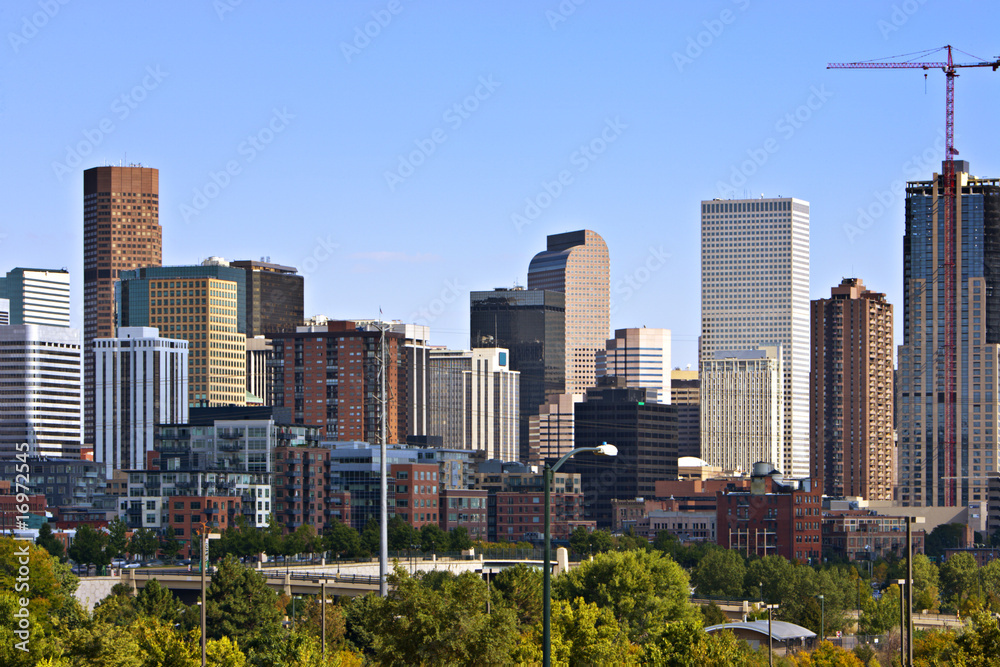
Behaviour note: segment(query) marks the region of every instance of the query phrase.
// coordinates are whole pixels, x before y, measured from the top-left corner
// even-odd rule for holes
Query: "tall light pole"
[[[822,642],[825,638],[825,596],[821,594],[817,596],[821,604],[821,614],[820,639]]]
[[[899,579],[895,581],[899,587],[900,601],[900,663],[901,667],[905,667],[907,663],[905,658],[906,654],[905,650],[906,646],[904,627],[906,617],[904,609],[905,596],[904,591],[905,591],[904,587],[906,583],[906,579]]]
[[[551,667],[551,637],[550,630],[551,596],[550,586],[551,582],[551,573],[550,562],[551,558],[550,495],[554,474],[570,457],[583,452],[593,452],[607,456],[616,456],[618,451],[616,446],[605,442],[601,446],[575,448],[560,458],[552,467],[546,466],[543,473],[544,493],[544,515],[543,612],[543,667]]]
[[[218,539],[222,536],[219,533],[211,534],[207,525],[203,524],[200,532],[201,568],[201,661],[202,667],[206,667],[206,610],[207,606],[206,597],[207,586],[206,581],[206,567],[208,560],[208,548],[209,540],[214,539]]]
[[[768,645],[769,667],[773,667],[773,645],[772,622],[772,611],[778,608],[778,604],[767,604],[765,606],[768,612]]]

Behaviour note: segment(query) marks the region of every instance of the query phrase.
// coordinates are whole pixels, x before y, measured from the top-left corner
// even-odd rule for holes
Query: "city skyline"
[[[788,10],[784,3],[762,6],[743,0],[704,5],[607,7],[600,4],[440,8],[381,3],[311,8],[310,14],[224,2],[219,7],[141,8],[126,16],[63,5],[37,28],[37,2],[12,2],[3,20],[9,32],[3,98],[9,153],[21,159],[7,166],[8,219],[31,223],[0,225],[7,266],[67,267],[73,277],[73,327],[82,328],[81,202],[81,171],[98,165],[139,163],[159,169],[164,264],[194,264],[209,256],[259,258],[298,268],[307,281],[305,313],[348,319],[377,315],[431,326],[433,343],[463,348],[468,335],[464,293],[525,281],[527,263],[549,234],[588,228],[602,235],[611,251],[612,329],[645,325],[673,330],[674,365],[696,364],[698,297],[674,286],[697,272],[697,202],[720,196],[799,196],[813,204],[813,286],[856,275],[886,291],[889,302],[901,303],[903,196],[896,183],[929,178],[943,157],[943,75],[932,70],[925,85],[919,73],[825,71],[826,62],[874,59],[950,44],[979,57],[994,58],[995,42],[987,27],[998,8],[983,4],[974,23],[949,8],[917,3],[910,13],[890,2],[851,7],[828,3]],[[956,96],[957,146],[980,174],[996,173],[997,138],[988,133],[988,115],[1000,81],[985,69],[961,77]],[[98,76],[86,61],[105,62]],[[197,45],[182,52],[177,39]]]

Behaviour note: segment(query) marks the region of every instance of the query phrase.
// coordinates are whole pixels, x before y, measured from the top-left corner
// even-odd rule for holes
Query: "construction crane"
[[[942,477],[946,484],[945,505],[957,506],[956,469],[957,454],[956,447],[956,416],[955,411],[956,389],[956,328],[955,289],[956,284],[955,239],[956,191],[954,157],[959,154],[954,145],[954,86],[958,68],[979,67],[991,67],[995,72],[1000,66],[1000,59],[991,62],[980,59],[977,63],[957,63],[953,62],[952,46],[948,45],[939,49],[897,56],[887,59],[847,63],[829,63],[827,69],[920,69],[927,70],[940,68],[946,75],[946,134],[943,182],[943,192],[938,210],[945,210],[944,231],[945,250],[942,266],[944,281],[945,336],[942,350],[946,384],[944,400],[945,420],[945,436],[942,444],[945,456],[945,470]],[[942,51],[948,52],[946,61],[922,60]]]

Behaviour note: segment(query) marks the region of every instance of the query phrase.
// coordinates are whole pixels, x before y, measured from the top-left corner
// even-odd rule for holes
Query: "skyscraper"
[[[162,337],[189,340],[189,405],[209,407],[246,404],[245,276],[244,270],[230,267],[226,261],[214,256],[199,265],[144,268],[122,272],[115,292],[120,327],[156,327]]]
[[[92,342],[95,338],[109,338],[115,336],[116,322],[114,284],[121,271],[150,266],[159,266],[162,261],[162,237],[158,217],[158,170],[139,166],[117,167],[105,166],[84,170],[84,257],[84,389],[85,421],[84,444],[94,443],[94,360]]]
[[[117,338],[95,340],[95,388],[96,439],[94,447],[95,461],[102,465],[102,471],[109,481],[115,470],[146,470],[147,454],[154,451],[154,432],[157,424],[184,424],[188,422],[188,341],[160,337],[156,328],[136,327],[119,327]]]
[[[80,458],[82,404],[81,385],[82,379],[81,368],[82,354],[79,329],[34,325],[9,325],[0,327],[0,384],[4,395],[0,403],[0,458],[10,458],[23,451],[16,448],[23,443],[29,444],[28,453],[33,455],[72,458]]]
[[[528,289],[561,292],[565,294],[565,351],[566,393],[579,393],[596,386],[596,354],[603,350],[610,330],[610,268],[608,248],[600,235],[589,229],[547,236],[547,250],[535,255],[528,268]]]
[[[698,376],[698,371],[674,369],[671,373],[671,404],[677,408],[678,418],[678,458],[685,457],[701,458],[700,427],[700,382]]]
[[[296,272],[294,267],[284,266],[264,261],[242,260],[229,262],[231,267],[242,269],[246,272],[245,291],[246,334],[248,338],[283,331],[294,331],[296,327],[304,324],[304,278]]]
[[[906,211],[904,245],[904,336],[898,359],[899,502],[904,506],[962,506],[987,499],[988,481],[998,466],[998,430],[997,370],[1000,365],[1000,249],[1000,179],[984,179],[971,176],[967,161],[954,161],[955,223],[954,256],[947,256],[944,234],[944,177],[936,173],[930,181],[909,182],[906,191]],[[954,272],[954,310],[948,314],[944,289],[948,272]],[[949,315],[955,324],[954,358],[948,359],[946,332]],[[954,434],[949,434],[946,406],[952,403]],[[950,387],[955,390],[950,402],[946,394]]]
[[[885,299],[885,295],[867,290],[859,278],[847,278],[831,290],[831,298],[812,300],[810,393],[811,477],[820,481],[824,493],[831,496],[859,496],[869,500],[893,500],[893,456],[894,444],[893,421],[893,346],[892,307]]]
[[[724,471],[748,474],[759,461],[769,463],[787,476],[787,470],[782,470],[783,450],[784,387],[781,350],[774,347],[749,350],[716,350],[711,358],[702,357],[700,376],[701,390],[701,456],[709,465],[721,467]]]
[[[713,359],[716,350],[745,350],[763,346],[780,346],[783,354],[784,390],[783,460],[771,462],[786,475],[804,479],[809,473],[809,203],[795,198],[703,201],[701,207],[702,299],[701,360]],[[711,400],[704,382],[702,388],[702,401]]]
[[[70,327],[70,279],[68,271],[64,269],[31,269],[18,267],[8,272],[4,278],[0,278],[0,297],[9,300],[9,324],[30,324]]]
[[[599,351],[597,357],[597,377],[615,376],[623,378],[627,387],[644,387],[653,390],[652,394],[658,402],[671,403],[670,336],[670,329],[642,328],[616,329],[614,338],[607,340],[603,351]]]
[[[523,463],[540,463],[532,458],[529,446],[528,417],[538,414],[539,407],[549,395],[563,393],[565,385],[565,313],[566,295],[560,292],[515,288],[472,292],[470,296],[470,348],[501,347],[510,351],[509,367],[520,372],[519,406],[519,446],[518,459]]]

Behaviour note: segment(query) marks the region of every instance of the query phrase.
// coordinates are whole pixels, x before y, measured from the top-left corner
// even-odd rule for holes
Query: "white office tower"
[[[670,356],[671,334],[670,329],[650,328],[629,328],[615,330],[615,337],[606,342],[605,350],[597,354],[597,377],[614,376],[624,379],[626,386],[651,389],[655,392],[655,401],[668,404],[671,402],[671,375]]]
[[[508,350],[501,348],[477,348],[470,351],[437,349],[430,348],[430,436],[442,436],[445,448],[458,448],[484,452],[487,458],[508,461],[517,461],[519,448],[519,372],[510,370]]]
[[[154,451],[154,433],[156,424],[184,424],[188,422],[188,344],[186,340],[160,337],[158,329],[146,327],[120,327],[117,338],[95,339],[95,414],[96,418],[95,461],[103,466],[107,478],[111,479],[115,470],[145,470],[147,454]]]
[[[809,232],[810,211],[808,202],[793,198],[762,199],[749,200],[715,200],[702,202],[702,292],[701,363],[713,359],[718,350],[744,350],[767,346],[780,346],[782,351],[784,408],[783,423],[783,450],[780,462],[773,463],[787,475],[801,479],[809,476],[809,373],[810,369]],[[703,400],[711,400],[702,384]]]
[[[70,278],[67,270],[34,269],[18,267],[8,272],[5,277],[0,277],[0,297],[9,301],[9,324],[34,324],[47,326],[70,327]]]
[[[711,359],[703,356],[701,372],[701,457],[711,466],[718,466],[728,473],[744,474],[750,472],[754,463],[767,461],[784,474],[789,475],[783,459],[783,432],[784,402],[782,356],[779,348],[768,347],[760,349],[716,351]]]
[[[10,303],[9,299],[0,298],[0,325],[10,325]]]
[[[79,329],[34,325],[0,325],[0,386],[4,389],[0,403],[0,458],[9,458],[24,450],[23,443],[27,443],[29,453],[36,455],[79,459],[82,433],[82,345]]]

